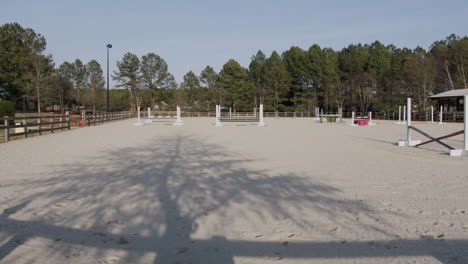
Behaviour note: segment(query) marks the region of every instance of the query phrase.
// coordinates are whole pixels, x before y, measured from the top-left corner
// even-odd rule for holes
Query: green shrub
[[[5,117],[3,116],[14,117],[15,115],[15,109],[10,101],[0,101],[0,118]],[[13,122],[12,120],[11,122]],[[3,126],[3,123],[2,124]]]

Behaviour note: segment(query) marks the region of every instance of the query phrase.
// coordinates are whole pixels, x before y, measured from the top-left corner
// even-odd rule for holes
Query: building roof
[[[441,93],[431,96],[429,97],[432,98],[440,98],[457,97],[462,97],[466,95],[468,95],[468,89],[453,89],[455,90],[451,90]]]

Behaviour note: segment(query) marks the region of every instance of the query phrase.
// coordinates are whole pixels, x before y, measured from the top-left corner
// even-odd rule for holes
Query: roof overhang
[[[453,89],[455,90],[451,90],[441,93],[428,97],[431,98],[443,98],[458,97],[462,97],[466,95],[468,95],[468,89]]]

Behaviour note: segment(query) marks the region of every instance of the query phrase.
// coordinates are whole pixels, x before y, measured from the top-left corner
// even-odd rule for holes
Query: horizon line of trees
[[[237,111],[249,111],[263,103],[265,111],[298,111],[312,112],[316,106],[328,111],[334,111],[338,109],[368,111],[395,111],[398,105],[403,103],[406,97],[412,97],[417,108],[424,110],[430,106],[429,95],[453,89],[467,88],[468,62],[468,37],[452,34],[444,40],[435,41],[427,51],[419,46],[415,49],[399,48],[393,45],[384,45],[378,41],[368,44],[352,44],[338,51],[314,44],[307,50],[294,46],[280,54],[274,50],[268,58],[260,49],[252,58],[247,68],[232,59],[226,62],[218,73],[208,64],[198,76],[192,70],[185,74],[181,83],[177,84],[164,59],[152,52],[140,57],[128,52],[117,63],[117,69],[112,75],[119,89],[110,89],[111,109],[118,110],[136,109],[136,106],[164,109],[173,109],[177,104],[187,111],[213,111],[215,105],[219,104]],[[28,28],[23,28],[17,23],[0,25],[0,100],[11,100],[16,108],[24,111],[34,109],[39,112],[46,106],[58,105],[63,109],[85,109],[95,111],[106,110],[105,81],[101,65],[95,60],[84,63],[79,59],[56,66],[51,55],[44,54],[46,43],[45,37]]]

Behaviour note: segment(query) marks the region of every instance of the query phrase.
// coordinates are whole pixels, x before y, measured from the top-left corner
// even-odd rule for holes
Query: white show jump
[[[406,117],[407,115],[406,106],[403,107],[403,121],[401,118],[402,116],[402,107],[400,106],[399,105],[398,118],[398,122],[395,124],[406,124]],[[430,116],[431,120],[429,121],[413,121],[414,124],[418,123],[419,124],[435,124],[434,119],[435,115],[434,114],[434,108],[435,107],[431,106]],[[443,115],[442,108],[441,106],[441,110],[439,113],[440,120],[439,124],[442,124],[442,117]],[[426,119],[428,118],[426,114]]]
[[[233,117],[231,111],[230,112],[228,117],[222,117],[221,114],[221,107],[220,105],[216,105],[216,115],[215,126],[218,127],[222,127],[224,122],[239,123],[246,123],[244,122],[252,123],[256,123],[257,127],[261,127],[265,126],[264,120],[263,109],[263,104],[260,104],[258,115],[258,118],[256,114],[252,118],[251,116],[245,117]]]
[[[401,146],[417,147],[434,142],[439,144],[449,149],[450,153],[450,156],[468,156],[468,139],[466,131],[468,130],[468,95],[464,95],[464,130],[458,131],[444,136],[438,137],[434,137],[419,129],[413,126],[411,122],[411,98],[407,98],[407,139],[398,141],[398,145]],[[464,134],[464,149],[455,149],[449,145],[441,141],[443,139],[449,138],[460,134]],[[411,136],[412,129],[413,130],[430,139],[430,140],[421,143],[421,140],[413,140]],[[441,110],[441,117],[442,115],[442,108]]]
[[[147,119],[143,122],[146,123],[162,123],[176,125],[183,125],[184,123],[182,119],[181,118],[181,111],[179,106],[177,106],[176,109],[176,116],[152,116],[151,114],[151,110],[148,106],[147,112],[148,111]],[[134,125],[144,125],[141,123],[140,112],[140,108],[138,105],[138,111],[137,115],[138,119],[138,123]]]
[[[376,124],[372,122],[372,113],[371,110],[368,114],[368,116],[361,117],[357,117],[356,118],[355,113],[353,110],[351,120],[351,126],[357,126],[376,125]]]
[[[323,108],[320,115],[320,110],[321,109],[317,108],[315,109],[315,113],[318,118],[316,118],[316,120],[320,120],[321,123],[335,123],[336,121],[336,119],[340,119],[340,122],[343,121],[343,113],[342,108],[338,108],[338,110],[337,114],[323,114]]]

